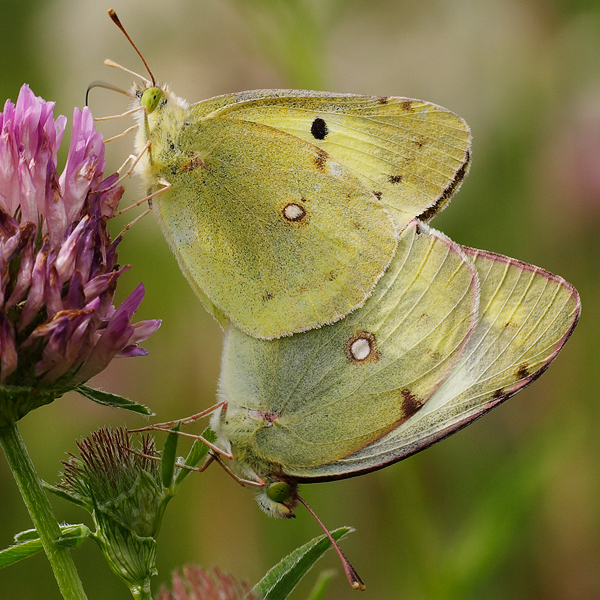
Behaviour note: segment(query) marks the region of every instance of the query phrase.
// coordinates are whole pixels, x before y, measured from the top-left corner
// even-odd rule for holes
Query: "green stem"
[[[132,595],[135,600],[152,600],[150,588],[150,582],[147,578],[142,586],[136,586],[130,587],[130,591]]]
[[[13,423],[0,429],[0,443],[5,453],[7,460],[32,520],[40,538],[63,597],[67,600],[88,600],[73,561],[69,549],[61,547],[56,541],[60,536],[59,524],[53,514],[51,507],[16,424]]]

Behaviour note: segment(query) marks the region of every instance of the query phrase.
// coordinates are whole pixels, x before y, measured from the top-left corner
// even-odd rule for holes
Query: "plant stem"
[[[149,579],[145,579],[147,580],[140,586],[136,586],[130,587],[130,591],[134,599],[135,600],[152,600],[150,589],[150,583]]]
[[[65,600],[88,600],[68,548],[61,547],[56,541],[60,536],[60,529],[49,502],[16,424],[16,423],[0,428],[0,443],[5,453],[7,460],[35,527],[42,542],[44,549],[52,568],[60,590]]]

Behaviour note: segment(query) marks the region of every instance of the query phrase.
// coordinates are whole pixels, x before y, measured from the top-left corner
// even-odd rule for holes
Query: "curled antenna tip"
[[[124,95],[130,95],[126,91],[111,84],[101,81],[95,81],[90,83],[86,91],[85,102],[85,106],[88,106],[89,92],[93,89],[98,87],[106,89],[120,93]]]

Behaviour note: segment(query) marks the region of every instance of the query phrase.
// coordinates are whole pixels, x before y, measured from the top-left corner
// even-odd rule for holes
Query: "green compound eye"
[[[140,103],[147,109],[148,114],[152,113],[157,107],[159,103],[163,96],[163,93],[161,89],[157,87],[152,87],[145,90],[142,95]]]
[[[270,485],[268,488],[266,493],[269,499],[273,501],[282,503],[290,497],[291,493],[291,488],[287,483],[283,482],[278,482]]]

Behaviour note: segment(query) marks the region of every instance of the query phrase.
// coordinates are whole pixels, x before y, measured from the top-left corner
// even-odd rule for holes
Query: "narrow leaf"
[[[312,540],[294,551],[267,572],[260,582],[255,586],[254,590],[263,596],[264,600],[283,600],[288,597],[302,578],[331,546],[329,539],[324,534]],[[348,533],[355,530],[350,527],[342,527],[330,532],[333,538],[338,541]]]
[[[0,568],[2,568],[13,564],[19,561],[34,555],[43,549],[41,539],[36,539],[19,543],[0,551]]]
[[[17,534],[15,534],[14,539],[15,543],[20,543],[32,540],[40,539],[36,529],[32,528],[21,532]]]
[[[328,569],[321,572],[310,595],[307,600],[323,600],[326,591],[331,580],[335,575],[335,571],[332,569]]]
[[[149,408],[145,406],[118,395],[91,388],[81,384],[76,390],[85,397],[100,404],[128,410],[149,416],[153,415]]]
[[[14,535],[17,543],[4,550],[0,551],[0,568],[6,567],[26,558],[34,555],[43,550],[42,544],[36,529],[30,529]],[[89,528],[82,524],[76,525],[64,525],[60,526],[61,536],[58,540],[58,544],[71,548],[80,546],[91,534]]]
[[[180,436],[176,433],[182,428],[179,422],[169,434],[167,438],[162,452],[161,469],[162,483],[165,488],[170,488],[173,483],[173,479],[175,467],[175,463],[177,456],[177,449],[179,438]]]
[[[204,457],[208,451],[208,446],[199,440],[196,440],[192,446],[184,464],[190,467],[195,467]],[[202,437],[211,443],[214,443],[216,439],[216,434],[208,427],[201,433]],[[192,471],[185,469],[181,469],[175,479],[175,485],[178,486]]]
[[[75,495],[68,492],[64,489],[53,485],[43,481],[42,484],[44,489],[65,500],[72,503],[84,508],[89,509],[90,507],[83,499]]]

